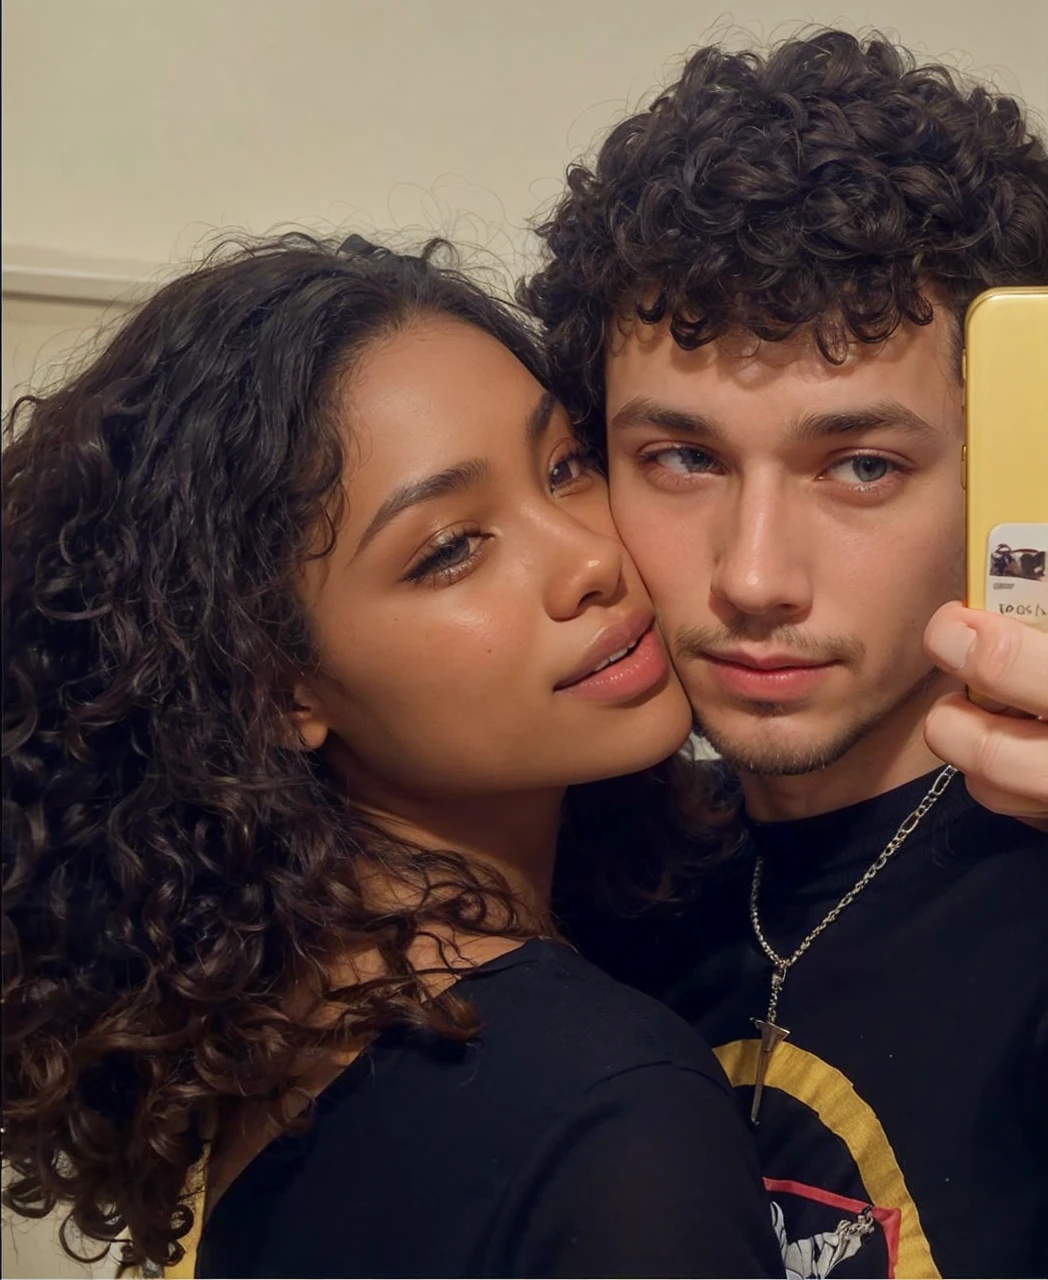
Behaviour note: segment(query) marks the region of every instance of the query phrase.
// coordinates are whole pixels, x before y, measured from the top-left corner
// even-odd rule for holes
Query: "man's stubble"
[[[736,772],[772,777],[800,776],[826,769],[842,760],[861,742],[893,720],[922,718],[932,693],[943,680],[943,673],[929,663],[922,675],[888,700],[866,701],[846,723],[834,727],[816,740],[799,745],[776,741],[740,742],[730,729],[720,729],[692,702],[695,730]],[[795,655],[820,661],[839,661],[852,668],[860,667],[866,655],[866,646],[857,637],[835,636],[816,641],[796,629],[775,629],[775,639]],[[758,639],[751,634],[740,635],[736,628],[683,628],[674,638],[675,661],[682,666],[711,649],[726,648],[731,641]],[[794,704],[766,701],[738,702],[738,709],[757,723],[779,721],[805,712]]]

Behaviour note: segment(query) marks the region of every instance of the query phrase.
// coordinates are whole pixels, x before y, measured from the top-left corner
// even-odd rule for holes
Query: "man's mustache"
[[[867,647],[858,637],[842,635],[815,637],[797,627],[761,624],[753,619],[742,619],[735,625],[700,627],[682,627],[674,634],[672,646],[673,655],[676,660],[719,655],[744,646],[755,645],[770,647],[789,655],[820,663],[840,662],[854,664],[864,656]]]

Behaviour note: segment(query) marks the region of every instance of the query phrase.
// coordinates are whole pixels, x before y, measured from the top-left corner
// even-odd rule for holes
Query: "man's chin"
[[[884,719],[883,710],[864,717],[849,716],[844,724],[839,717],[826,717],[836,723],[813,723],[810,715],[767,702],[739,716],[696,718],[696,732],[704,738],[723,760],[739,772],[768,776],[798,776],[824,770],[839,761]]]
[[[861,740],[898,717],[922,720],[943,674],[933,668],[891,700],[870,699],[833,707],[791,707],[768,702],[750,706],[744,711],[719,707],[706,716],[695,714],[695,729],[726,762],[739,772],[768,776],[799,776],[824,770],[842,760]]]
[[[738,772],[769,776],[798,776],[820,771],[836,763],[865,735],[865,727],[841,733],[836,737],[814,737],[806,739],[800,735],[782,735],[759,733],[748,734],[723,732],[700,721],[697,725],[697,731],[720,757]]]

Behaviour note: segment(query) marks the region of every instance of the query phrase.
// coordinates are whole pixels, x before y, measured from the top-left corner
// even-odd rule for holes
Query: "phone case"
[[[962,479],[966,490],[967,604],[1009,615],[1048,631],[1048,335],[1048,288],[997,288],[980,295],[968,310],[965,338],[965,374],[966,440]]]

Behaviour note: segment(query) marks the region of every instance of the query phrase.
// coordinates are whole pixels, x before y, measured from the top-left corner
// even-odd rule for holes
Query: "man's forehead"
[[[749,330],[733,330],[704,345],[686,350],[673,338],[668,320],[648,325],[634,316],[621,318],[610,326],[605,358],[609,397],[638,379],[678,382],[693,378],[704,383],[720,381],[754,389],[790,381],[838,385],[897,372],[905,375],[936,368],[948,380],[959,381],[953,350],[953,318],[939,309],[929,326],[904,322],[886,341],[867,344],[854,339],[848,342],[839,361],[830,361],[820,349],[812,326],[782,340],[763,340]]]
[[[772,343],[739,331],[692,350],[679,347],[666,324],[622,326],[614,348],[609,345],[606,372],[606,422],[615,435],[634,427],[653,428],[715,444],[742,431],[748,437],[794,443],[894,426],[924,434],[957,431],[962,418],[960,381],[952,361],[946,323],[902,326],[889,340],[876,344],[852,343],[839,365],[825,359],[810,332]]]

